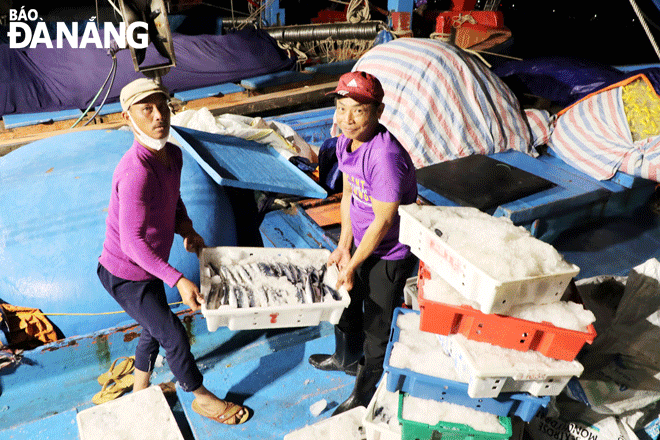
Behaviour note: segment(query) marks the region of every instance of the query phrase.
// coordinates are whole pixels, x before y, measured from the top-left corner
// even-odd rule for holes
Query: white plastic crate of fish
[[[400,424],[398,420],[398,413],[399,391],[391,392],[386,389],[387,377],[388,373],[385,372],[375,393],[367,407],[363,418],[362,423],[366,431],[367,440],[401,440],[402,436]]]
[[[536,351],[522,352],[497,346],[484,342],[469,340],[462,334],[455,334],[450,336],[438,335],[439,340],[443,349],[451,358],[458,374],[468,382],[468,395],[473,398],[495,398],[502,392],[525,392],[535,396],[551,396],[560,394],[572,377],[579,377],[583,371],[583,365],[577,361],[568,361],[549,358]]]
[[[413,204],[399,207],[401,222],[400,242],[410,246],[414,254],[466,298],[479,303],[481,312],[505,314],[512,306],[529,303],[545,304],[559,301],[571,279],[579,273],[579,267],[569,263],[550,245],[535,238],[523,227],[513,225],[509,219],[493,217],[474,208],[462,207],[422,206]]]
[[[202,313],[206,318],[209,331],[214,331],[222,325],[232,330],[316,326],[323,320],[337,325],[345,307],[351,302],[346,288],[334,289],[338,274],[336,266],[326,267],[330,251],[322,249],[297,249],[242,247],[215,247],[203,249],[200,255],[200,290],[206,302],[202,305]]]

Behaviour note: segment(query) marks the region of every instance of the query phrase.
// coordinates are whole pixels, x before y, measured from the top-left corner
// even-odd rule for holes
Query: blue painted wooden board
[[[266,214],[260,226],[260,231],[265,247],[284,248],[307,248],[316,249],[323,248],[332,251],[336,248],[336,244],[328,237],[320,226],[303,211],[305,210],[295,206],[289,209],[272,211]]]
[[[571,170],[575,173],[580,175],[584,178],[594,182],[613,192],[622,192],[630,188],[638,186],[654,185],[657,183],[647,179],[646,179],[618,171],[615,174],[610,180],[598,180],[591,177],[572,167],[555,155],[552,149],[548,149],[548,155],[544,155],[538,158],[544,163],[567,170]]]
[[[332,126],[332,121],[335,110],[335,107],[324,107],[326,108],[305,111],[276,117],[266,118],[267,121],[276,121],[288,125],[309,144],[319,146],[327,139],[331,137],[330,131]]]
[[[215,182],[221,185],[315,198],[323,198],[327,197],[327,192],[303,172],[291,163],[272,147],[235,137],[216,134],[180,127],[174,126],[171,133],[186,151],[190,154]]]
[[[298,124],[306,124],[316,122],[331,125],[333,116],[336,108],[332,106],[316,109],[308,110],[294,113],[286,114],[274,117],[266,118],[266,120],[276,120],[291,126]]]
[[[436,206],[460,206],[459,204],[454,202],[431,190],[418,183],[417,185],[418,191],[418,195],[430,203]]]
[[[2,116],[4,123],[6,129],[45,123],[78,118],[82,113],[80,109],[68,109],[66,110],[47,112],[16,114],[7,114]]]
[[[322,74],[335,75],[350,72],[354,65],[356,64],[357,60],[347,60],[343,61],[320,64],[308,67],[304,69],[305,71],[316,74]]]

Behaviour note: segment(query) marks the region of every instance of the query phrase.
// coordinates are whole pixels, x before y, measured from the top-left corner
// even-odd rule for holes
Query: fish
[[[211,278],[211,284],[210,288],[206,302],[209,309],[217,309],[221,303],[222,299],[222,279],[220,275],[213,275]]]
[[[241,290],[243,290],[244,298],[248,306],[249,307],[253,307],[257,306],[257,300],[254,293],[250,288],[245,287]]]
[[[244,297],[242,293],[242,291],[238,285],[234,285],[231,287],[232,295],[236,301],[236,305],[238,308],[242,308],[246,306],[246,305],[249,306],[249,303],[246,303]]]
[[[341,297],[338,291],[324,283],[325,284],[322,284],[324,295],[324,296],[328,296],[334,300],[336,301],[340,301]]]
[[[312,266],[309,273],[309,283],[312,289],[312,297],[314,303],[318,303],[322,302],[323,298],[323,294],[322,289],[320,285],[321,279],[318,271]]]
[[[308,304],[314,303],[314,296],[312,282],[312,278],[311,271],[307,270],[305,270],[304,284],[304,295],[306,303],[310,303]]]
[[[258,262],[257,265],[260,271],[264,274],[268,276],[275,276],[275,277],[279,276],[279,274],[277,268],[273,265],[268,264],[263,262]]]

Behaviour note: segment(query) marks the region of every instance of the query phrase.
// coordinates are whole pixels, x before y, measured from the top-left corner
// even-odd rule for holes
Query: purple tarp
[[[85,109],[101,87],[112,66],[112,60],[105,49],[100,49],[91,44],[84,48],[71,48],[65,43],[62,48],[48,48],[42,43],[31,49],[10,49],[7,44],[0,45],[0,115],[15,113],[28,113],[79,108]],[[292,68],[295,62],[285,52],[278,48],[276,41],[264,31],[251,28],[224,35],[173,35],[176,64],[162,79],[164,85],[174,92],[239,80]],[[135,71],[130,52],[127,48],[117,53],[117,72],[107,102],[117,102],[121,88],[127,83],[144,75]],[[151,57],[156,51],[148,51],[147,58],[142,66],[154,64]],[[96,101],[97,106],[105,93],[105,89]]]

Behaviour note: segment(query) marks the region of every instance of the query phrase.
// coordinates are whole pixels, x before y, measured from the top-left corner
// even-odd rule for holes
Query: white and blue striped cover
[[[381,121],[395,136],[409,153],[416,168],[472,154],[490,154],[512,149],[534,155],[537,135],[532,133],[530,125],[516,98],[509,88],[482,63],[455,46],[433,39],[402,38],[374,47],[360,58],[353,69],[369,72],[379,78],[383,86],[385,108]],[[536,112],[530,115],[530,122],[542,131],[538,138],[542,139],[548,132],[547,114]]]
[[[633,142],[632,135],[626,117],[622,97],[622,84],[596,93],[585,98],[567,109],[558,117],[550,138],[549,146],[561,159],[598,180],[607,180],[619,171],[635,176],[658,181],[660,164],[660,135]]]

